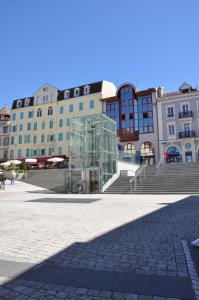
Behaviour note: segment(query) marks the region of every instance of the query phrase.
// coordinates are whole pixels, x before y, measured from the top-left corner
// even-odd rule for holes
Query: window
[[[184,131],[185,132],[189,133],[191,130],[191,124],[190,123],[186,123],[182,125],[184,126]]]
[[[62,106],[60,106],[59,113],[62,114],[63,114],[64,110],[64,107]]]
[[[19,135],[19,144],[22,144],[22,135]]]
[[[50,107],[48,109],[48,115],[53,115],[53,109],[54,108]]]
[[[37,156],[37,153],[40,152],[36,150],[38,149],[34,149],[33,152],[33,156]]]
[[[80,88],[75,88],[74,91],[74,97],[78,97],[80,92]]]
[[[59,122],[59,126],[60,128],[63,127],[63,119],[60,119]]]
[[[31,152],[30,149],[26,149],[26,157],[30,157]]]
[[[3,129],[3,133],[5,133],[3,134],[8,133],[8,126],[4,126]]]
[[[82,111],[83,109],[83,103],[81,101],[79,104],[79,111]]]
[[[12,132],[17,132],[17,126],[16,125],[12,127]]]
[[[90,109],[93,109],[94,107],[94,100],[90,100],[89,105]]]
[[[34,122],[34,131],[37,131],[37,122]]]
[[[59,133],[58,136],[58,141],[63,141],[63,133]]]
[[[117,122],[117,129],[119,129],[119,103],[118,101],[115,101],[111,102],[107,102],[106,105],[106,113],[108,117],[109,115],[109,117]]]
[[[20,108],[22,105],[22,101],[20,100],[18,101],[17,102],[17,108]]]
[[[85,95],[89,94],[90,90],[90,85],[89,87],[88,85],[84,87],[84,95]]]
[[[45,155],[45,151],[46,153],[45,149],[41,149],[41,154],[42,156]]]
[[[16,119],[16,113],[13,113],[12,116],[12,121],[15,121]]]
[[[29,133],[27,136],[27,143],[30,144],[31,142],[31,135]]]
[[[175,135],[175,125],[174,124],[170,124],[169,126],[168,124],[168,134],[171,135]]]
[[[152,97],[150,96],[141,96],[143,97],[138,97],[137,107],[135,105],[134,107],[135,123],[136,125],[136,121],[139,125],[139,133],[141,134],[153,132],[153,114],[152,101]],[[130,122],[133,122],[132,116],[130,114]]]
[[[64,98],[67,99],[70,97],[70,91],[69,90],[65,90],[64,94]]]
[[[10,158],[13,159],[14,157],[14,150],[10,150]]]
[[[71,119],[67,118],[67,126],[70,126],[70,120]]]
[[[62,147],[58,147],[58,155],[62,155]]]
[[[30,104],[30,99],[28,98],[26,99],[25,100],[25,106],[29,106]]]
[[[167,117],[169,118],[170,117],[174,117],[174,107],[172,106],[170,107],[168,107],[167,110]]]
[[[22,156],[22,150],[20,149],[18,149],[18,158],[21,158]]]
[[[45,141],[45,135],[41,135],[41,143],[44,143]]]
[[[34,136],[33,139],[33,143],[36,144],[37,142],[37,136]]]
[[[184,113],[189,112],[189,105],[187,104],[182,104],[182,112]]]
[[[10,144],[13,145],[14,145],[14,136],[12,136],[11,139]]]
[[[49,103],[48,102],[48,95],[43,95],[43,104]]]
[[[53,121],[51,120],[49,124],[50,129],[53,129]]]
[[[49,136],[49,141],[52,142],[56,139],[54,139],[54,134],[50,135]]]
[[[37,111],[37,117],[42,117],[42,109],[39,108]]]
[[[43,120],[42,125],[42,129],[45,129],[45,122]]]
[[[70,104],[69,107],[69,112],[73,112],[73,104]]]
[[[27,125],[27,130],[31,130],[31,124],[30,121]]]
[[[24,119],[24,112],[21,112],[20,114],[20,118],[21,120]]]
[[[28,118],[32,118],[34,114],[33,115],[33,111],[29,111],[28,114]]]
[[[53,148],[51,147],[47,150],[50,150],[48,152],[49,156],[52,156],[53,152]]]

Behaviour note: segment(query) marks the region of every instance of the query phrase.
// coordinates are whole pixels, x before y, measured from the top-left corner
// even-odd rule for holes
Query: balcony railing
[[[179,132],[179,138],[190,138],[195,137],[195,131],[185,131],[183,132]]]
[[[179,114],[179,118],[186,118],[193,117],[193,112],[192,111],[189,111],[185,112],[180,112]]]

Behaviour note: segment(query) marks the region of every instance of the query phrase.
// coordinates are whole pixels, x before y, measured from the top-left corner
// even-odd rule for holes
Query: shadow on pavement
[[[178,298],[192,300],[194,296],[187,268],[181,241],[186,240],[190,241],[198,237],[199,233],[199,220],[198,216],[199,208],[199,196],[190,196],[168,205],[162,208],[133,221],[112,230],[85,243],[76,243],[44,261],[41,265],[35,266],[22,274],[11,279],[9,283],[2,285],[9,288],[17,286],[26,285],[26,282],[30,282],[29,288],[34,282],[60,285],[120,292],[125,293],[136,293],[146,295]],[[39,199],[29,202],[49,202],[62,203],[65,201],[70,201],[73,199],[46,199]],[[96,201],[101,199],[81,199],[83,200]],[[79,201],[79,199],[74,199],[74,201]]]
[[[72,203],[81,204],[87,204],[95,202],[101,200],[101,198],[40,198],[42,199],[38,199],[27,201],[25,202],[30,202],[37,203],[35,202],[44,203],[69,203],[74,204]]]

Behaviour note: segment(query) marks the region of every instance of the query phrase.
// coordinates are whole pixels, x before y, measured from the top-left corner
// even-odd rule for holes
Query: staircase
[[[159,169],[159,173],[157,176],[157,169],[155,165],[146,166],[145,171],[145,177],[137,178],[137,182],[136,189],[133,183],[131,190],[130,179],[133,177],[127,177],[121,176],[104,192],[110,194],[199,194],[199,165],[198,161],[193,163],[173,163],[163,164]]]
[[[65,169],[44,169],[40,170],[30,170],[28,173],[28,178],[21,180],[24,182],[40,187],[42,187],[51,191],[58,193],[62,193],[66,192],[65,189]]]

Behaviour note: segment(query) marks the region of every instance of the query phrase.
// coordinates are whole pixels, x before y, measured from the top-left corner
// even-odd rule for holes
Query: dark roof
[[[86,87],[88,85],[90,88],[90,90],[88,94],[92,94],[97,93],[102,91],[102,82],[104,81],[100,81],[98,82],[92,83],[79,86],[77,86],[72,88],[61,90],[58,91],[58,101],[64,100],[64,93],[66,90],[70,92],[69,98],[73,98],[75,97],[74,92],[75,89],[78,88],[80,89],[79,96],[84,96],[84,87]]]
[[[20,108],[23,107],[33,106],[34,102],[34,97],[25,97],[27,98],[23,98],[15,100],[14,100],[12,105],[12,109],[16,109],[17,107],[17,102],[20,101],[23,103],[21,104]],[[31,100],[30,101],[29,105],[25,106],[25,100],[27,99]]]
[[[88,94],[92,94],[97,93],[102,91],[102,87],[103,81],[98,81],[100,82],[91,83],[79,86],[78,86],[71,88],[62,90],[58,90],[58,94],[57,99],[59,101],[64,100],[64,93],[66,90],[70,91],[70,95],[68,99],[70,98],[74,98],[74,91],[77,87],[78,88],[80,89],[79,96],[84,96],[84,87],[89,86],[90,88],[90,90]],[[25,107],[25,101],[26,99],[30,99],[30,102],[28,106],[33,106],[34,104],[34,97],[25,97],[27,98],[23,98],[15,100],[14,100],[12,105],[12,109],[16,109],[17,107],[17,103],[18,101],[22,101],[22,105],[19,107]]]

